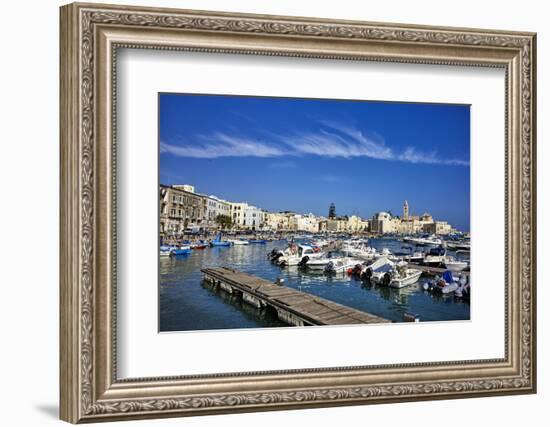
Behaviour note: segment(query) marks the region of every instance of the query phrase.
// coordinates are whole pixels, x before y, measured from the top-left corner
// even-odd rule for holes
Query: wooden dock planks
[[[245,273],[227,268],[206,268],[201,270],[205,275],[215,280],[223,282],[241,291],[246,292],[260,299],[266,304],[285,310],[302,318],[312,325],[335,325],[358,324],[389,323],[390,320],[355,309],[294,289],[277,285],[267,280]]]
[[[409,263],[407,266],[409,268],[423,271],[424,272],[431,274],[437,274],[442,275],[448,269],[443,268],[424,266],[416,264]],[[469,276],[471,272],[467,271],[462,271],[458,272],[454,272],[452,273],[459,274],[463,274]]]

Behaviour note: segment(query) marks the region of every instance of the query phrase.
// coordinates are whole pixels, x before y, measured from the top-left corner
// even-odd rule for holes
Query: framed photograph
[[[103,5],[73,4],[61,7],[61,347],[60,352],[61,418],[71,423],[528,393],[536,392],[536,311],[535,34],[528,33]]]

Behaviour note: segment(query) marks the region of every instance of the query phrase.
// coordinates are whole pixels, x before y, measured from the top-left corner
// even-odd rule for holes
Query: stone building
[[[159,223],[160,233],[164,235],[169,234],[176,234],[188,231],[193,231],[204,228],[206,224],[204,220],[204,206],[202,197],[189,190],[194,190],[193,186],[188,186],[184,189],[185,186],[167,186],[161,184],[159,194],[159,210],[160,208],[159,216],[160,220]]]
[[[449,224],[445,221],[435,221],[433,222],[424,224],[423,229],[424,232],[432,234],[443,235],[452,234],[453,230],[450,224]]]

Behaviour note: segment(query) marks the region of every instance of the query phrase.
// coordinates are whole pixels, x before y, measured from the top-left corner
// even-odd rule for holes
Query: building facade
[[[161,185],[159,193],[160,198],[159,203],[159,228],[160,233],[165,235],[182,233],[188,231],[194,231],[205,227],[204,218],[204,209],[203,198],[193,192],[188,191],[179,186],[179,188]]]
[[[424,224],[423,231],[427,233],[441,235],[446,235],[450,234],[454,231],[451,226],[445,221],[436,221]]]
[[[217,221],[218,216],[225,216],[229,218],[231,217],[231,207],[230,203],[224,200],[212,195],[208,196],[203,196],[203,203],[205,207],[205,215],[207,224],[209,229],[218,229],[221,227]]]
[[[392,233],[396,232],[396,223],[390,214],[386,212],[377,212],[372,218],[370,222],[370,231],[374,233],[381,234]]]

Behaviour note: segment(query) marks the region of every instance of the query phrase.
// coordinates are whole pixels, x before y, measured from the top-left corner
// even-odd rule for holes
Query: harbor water
[[[404,313],[411,313],[418,316],[421,322],[430,321],[470,320],[470,304],[450,296],[435,295],[422,289],[422,284],[431,277],[423,275],[418,283],[401,289],[379,286],[344,275],[327,276],[322,273],[312,273],[297,267],[280,267],[271,263],[267,258],[267,253],[275,247],[283,249],[287,246],[286,241],[276,241],[265,244],[235,245],[230,247],[214,247],[201,250],[193,250],[191,254],[180,257],[161,258],[159,264],[159,316],[161,332],[200,330],[274,327],[287,326],[269,312],[259,310],[220,290],[213,290],[203,282],[202,268],[213,267],[228,267],[255,275],[271,281],[283,279],[286,286],[397,322],[402,322]],[[403,242],[393,239],[370,239],[368,245],[379,250],[386,248],[395,253],[402,251]]]

